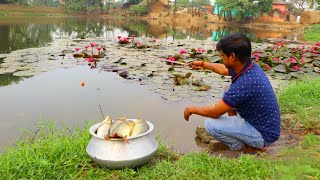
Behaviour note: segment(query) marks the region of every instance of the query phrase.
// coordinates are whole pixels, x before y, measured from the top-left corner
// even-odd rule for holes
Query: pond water
[[[169,102],[135,81],[126,80],[111,72],[101,72],[97,69],[91,69],[83,64],[69,69],[59,68],[27,78],[13,75],[13,73],[0,74],[0,147],[12,144],[19,138],[21,128],[36,130],[37,122],[42,119],[55,121],[59,127],[71,127],[76,124],[82,125],[85,121],[99,122],[103,120],[100,107],[104,115],[110,115],[114,118],[125,116],[129,118],[141,117],[155,124],[155,135],[159,135],[169,146],[182,153],[200,149],[195,142],[195,127],[203,124],[203,118],[198,116],[192,116],[189,122],[183,120],[183,110],[188,104],[202,105],[206,103],[195,103],[188,100],[184,100],[177,102]],[[0,47],[0,54],[6,54],[21,49],[44,47],[51,43],[60,39],[72,39],[84,37],[91,33],[95,34],[100,37],[115,38],[119,35],[125,36],[135,34],[139,37],[148,37],[173,41],[177,39],[217,40],[223,35],[237,31],[248,33],[254,42],[266,38],[253,29],[217,26],[213,29],[193,29],[189,27],[173,27],[165,23],[156,26],[151,22],[131,20],[117,20],[71,19],[45,18],[30,19],[26,18],[1,18],[0,25],[1,42]],[[273,33],[268,35],[276,34],[274,38],[287,38],[291,41],[294,37],[285,32]],[[84,88],[80,85],[82,81],[86,82]],[[0,65],[4,58],[0,55]],[[212,99],[211,103],[215,103],[216,99]]]

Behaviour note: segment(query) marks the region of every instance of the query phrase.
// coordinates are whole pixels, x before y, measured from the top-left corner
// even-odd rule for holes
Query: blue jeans
[[[265,144],[264,140],[262,137],[261,133],[257,130],[245,120],[239,116],[227,116],[223,115],[216,119],[208,118],[205,121],[205,128],[207,133],[230,147],[230,149],[235,150],[242,150],[245,144],[255,148],[262,149]]]

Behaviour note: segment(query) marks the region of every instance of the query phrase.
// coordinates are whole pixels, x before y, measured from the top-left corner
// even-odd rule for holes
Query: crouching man
[[[266,147],[278,140],[280,133],[280,114],[278,104],[272,87],[267,77],[261,68],[251,60],[251,54],[252,50],[250,40],[243,34],[236,33],[224,37],[217,43],[216,48],[220,53],[223,60],[223,64],[199,61],[195,61],[189,64],[192,68],[196,69],[201,67],[222,75],[231,76],[231,83],[230,87],[224,94],[222,100],[215,105],[201,106],[189,106],[184,109],[184,117],[188,122],[190,115],[195,114],[207,117],[205,121],[205,129],[207,133],[228,146],[232,150],[241,150],[245,153],[255,153],[266,149]],[[223,115],[227,113],[229,115]]]

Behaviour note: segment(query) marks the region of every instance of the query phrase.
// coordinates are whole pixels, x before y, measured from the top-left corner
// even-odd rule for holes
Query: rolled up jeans
[[[227,116],[223,115],[216,119],[209,118],[205,119],[205,128],[207,133],[212,136],[216,139],[229,146],[233,150],[242,150],[245,144],[255,148],[262,149],[265,145],[264,139],[262,137],[261,133],[257,130],[249,123],[239,116]]]

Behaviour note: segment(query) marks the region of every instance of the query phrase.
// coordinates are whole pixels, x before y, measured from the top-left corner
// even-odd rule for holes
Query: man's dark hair
[[[252,49],[251,48],[251,43],[248,37],[240,33],[235,33],[233,34],[232,34],[225,36],[217,43],[216,48],[219,51],[223,51],[221,52],[225,53],[228,57],[232,54],[230,53],[234,53],[237,58],[243,63],[247,62],[250,58]]]

